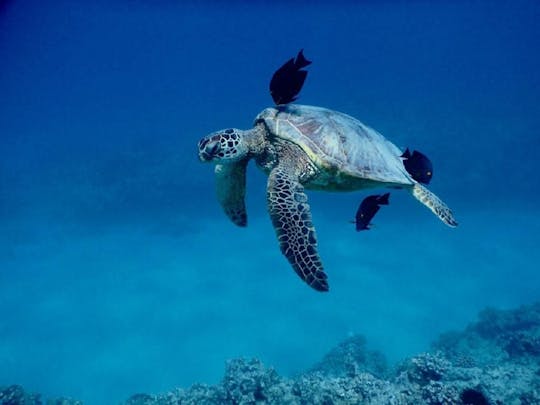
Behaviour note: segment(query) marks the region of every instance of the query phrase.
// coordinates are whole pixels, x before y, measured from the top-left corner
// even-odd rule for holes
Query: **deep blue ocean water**
[[[403,2],[254,2],[104,1],[15,1],[0,2],[0,385],[19,384],[48,396],[71,396],[93,404],[117,403],[135,392],[157,392],[198,382],[217,383],[227,358],[256,356],[285,376],[300,372],[319,360],[323,354],[352,333],[364,333],[371,348],[382,350],[392,362],[429,349],[429,344],[440,332],[463,328],[485,306],[508,308],[540,300],[540,238],[538,157],[540,153],[540,3],[532,1]],[[430,156],[436,168],[430,188],[452,207],[461,225],[456,229],[447,228],[405,192],[392,192],[391,205],[381,210],[371,231],[356,233],[349,222],[365,192],[337,194],[309,193],[321,253],[330,281],[330,293],[318,294],[301,282],[280,254],[265,206],[265,177],[251,164],[248,175],[249,228],[239,229],[227,221],[215,199],[212,167],[198,162],[195,143],[208,132],[227,127],[249,128],[256,114],[271,103],[267,85],[274,70],[301,48],[313,63],[299,101],[343,111],[377,129],[398,146],[418,149]]]

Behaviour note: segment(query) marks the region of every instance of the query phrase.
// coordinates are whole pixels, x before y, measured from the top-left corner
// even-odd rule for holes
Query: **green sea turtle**
[[[200,140],[198,144],[198,153],[201,161],[215,163],[218,199],[228,217],[238,226],[247,226],[247,218],[244,200],[246,179],[246,167],[249,160],[254,159],[258,166],[268,174],[267,193],[268,208],[281,250],[299,276],[309,285],[319,291],[328,291],[327,277],[317,251],[317,240],[307,199],[304,189],[312,189],[330,191],[350,191],[376,187],[406,188],[446,224],[454,228],[457,224],[450,209],[435,195],[411,177],[405,168],[398,148],[379,133],[349,115],[323,108],[303,105],[289,104],[264,109],[255,119],[254,128],[245,131],[231,128],[215,132]]]

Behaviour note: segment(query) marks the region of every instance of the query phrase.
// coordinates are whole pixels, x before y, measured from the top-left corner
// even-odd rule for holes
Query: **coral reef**
[[[44,403],[41,399],[41,395],[39,394],[26,392],[21,385],[13,385],[5,387],[0,386],[0,405],[82,405],[84,404],[80,401],[67,398],[47,399]]]
[[[365,339],[359,335],[351,337],[329,352],[321,361],[304,373],[293,378],[284,378],[271,368],[266,367],[257,359],[236,359],[228,361],[222,383],[213,386],[196,384],[187,389],[175,389],[165,393],[154,395],[140,393],[130,397],[123,405],[268,404],[289,404],[296,405],[319,404],[386,404],[390,405],[423,404],[437,405],[454,404],[473,405],[540,404],[540,303],[508,311],[487,309],[480,313],[478,321],[469,325],[464,331],[442,334],[434,344],[431,351],[412,357],[389,369],[382,354],[367,349]],[[43,404],[39,395],[26,393],[19,385],[0,389],[0,405],[32,405]],[[60,399],[47,401],[46,405],[79,405],[78,401]]]
[[[132,405],[151,404],[291,404],[295,405],[314,404],[394,404],[465,405],[540,404],[540,303],[508,311],[487,309],[480,313],[478,322],[469,325],[463,332],[452,332],[441,335],[430,351],[413,357],[390,369],[382,354],[367,349],[365,339],[361,336],[353,336],[334,348],[318,363],[305,373],[293,378],[281,378],[273,369],[267,368],[257,360],[233,360],[228,363],[222,383],[216,386],[197,385],[188,389],[150,397],[144,402],[138,402],[132,397],[126,404]]]
[[[347,339],[340,344],[323,357],[322,361],[316,364],[309,372],[319,372],[328,377],[349,376],[353,376],[361,372],[366,372],[380,378],[385,377],[388,371],[388,366],[385,357],[379,352],[375,351],[371,351],[366,348],[366,339],[360,335],[356,335]]]

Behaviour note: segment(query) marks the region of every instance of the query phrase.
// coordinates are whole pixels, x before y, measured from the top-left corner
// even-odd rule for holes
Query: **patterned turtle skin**
[[[247,226],[247,217],[244,200],[247,162],[253,158],[259,167],[268,174],[267,193],[267,206],[281,250],[295,271],[308,285],[319,291],[329,291],[327,277],[317,250],[317,240],[305,189],[332,191],[351,191],[375,187],[387,187],[407,189],[446,224],[454,228],[457,224],[451,210],[435,195],[412,178],[404,167],[400,150],[379,133],[351,116],[324,108],[303,105],[290,104],[265,109],[256,117],[253,129],[245,131],[231,128],[215,132],[200,140],[198,146],[199,160],[216,164],[217,196],[227,216],[238,226]]]

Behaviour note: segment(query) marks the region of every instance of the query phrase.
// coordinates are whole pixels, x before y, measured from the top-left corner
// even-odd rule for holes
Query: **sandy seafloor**
[[[429,349],[429,343],[443,331],[463,328],[484,307],[510,308],[540,300],[540,230],[537,164],[540,150],[538,25],[540,8],[536,2],[472,2],[432,6],[422,2],[347,3],[287,6],[283,3],[230,4],[196,3],[180,6],[167,2],[58,2],[49,5],[25,0],[4,3],[0,9],[0,156],[0,385],[19,384],[48,396],[71,396],[92,404],[117,403],[135,392],[157,392],[198,382],[215,383],[222,377],[224,361],[236,356],[257,357],[286,376],[308,368],[344,338],[356,332],[366,335],[369,347],[383,351],[391,362]],[[227,221],[215,200],[211,166],[198,164],[195,145],[199,137],[226,126],[249,127],[256,113],[271,103],[266,87],[273,70],[302,47],[313,63],[300,101],[342,110],[375,127],[400,147],[410,146],[428,154],[436,165],[431,188],[452,207],[461,226],[448,229],[404,191],[391,191],[391,206],[382,208],[369,232],[356,233],[349,222],[365,192],[346,194],[309,193],[321,253],[330,281],[330,293],[316,294],[298,279],[279,252],[265,205],[265,177],[250,164],[248,186],[249,228],[240,230]]]

